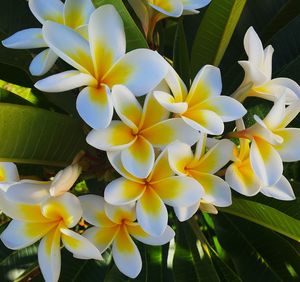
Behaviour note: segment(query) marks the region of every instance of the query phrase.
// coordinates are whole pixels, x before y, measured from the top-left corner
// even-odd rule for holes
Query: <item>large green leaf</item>
[[[221,211],[227,213],[243,218],[263,226],[284,235],[297,241],[300,241],[300,221],[284,213],[269,206],[259,203],[254,202],[247,200],[237,198],[233,198],[233,203],[230,207],[224,208],[220,208]]]
[[[246,0],[213,0],[205,13],[198,30],[192,50],[192,54],[191,58],[192,64],[192,74],[195,75],[202,66],[206,64],[219,65],[222,59],[239,19],[244,7]]]
[[[79,122],[68,116],[33,107],[9,104],[4,103],[0,103],[0,161],[6,160],[21,163],[41,164],[59,166],[64,166],[69,163],[76,154],[85,147],[85,139]]]
[[[125,29],[127,45],[127,51],[129,51],[138,48],[147,48],[147,43],[143,35],[140,30],[137,26],[121,0],[93,0],[94,3],[96,7],[98,7],[106,4],[110,4],[114,5],[117,10],[120,14],[123,20]]]

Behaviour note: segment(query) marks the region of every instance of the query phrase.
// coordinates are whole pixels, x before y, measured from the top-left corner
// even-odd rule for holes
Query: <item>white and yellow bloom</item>
[[[225,179],[232,189],[246,196],[253,196],[260,192],[265,195],[271,197],[282,200],[294,200],[295,196],[292,188],[288,180],[282,175],[277,182],[270,186],[266,186],[263,182],[255,172],[252,167],[250,159],[250,140],[241,138],[240,141],[240,145],[235,147],[234,152],[234,161],[226,170]],[[242,120],[237,123],[237,130],[244,130],[245,128]]]
[[[261,41],[254,29],[251,26],[247,31],[244,38],[244,47],[248,57],[248,61],[239,61],[239,63],[243,68],[245,72],[245,76],[241,85],[232,96],[241,101],[242,101],[249,96],[254,96],[269,100],[274,101],[280,97],[282,93],[286,93],[286,103],[290,104],[294,101],[300,98],[300,86],[294,81],[288,78],[283,78],[283,77],[272,79],[272,58],[274,50],[271,44],[264,49]]]
[[[18,181],[19,181],[19,175],[17,167],[14,163],[8,162],[0,162],[0,191],[5,191],[7,190],[9,186]],[[1,205],[0,208],[1,210]]]
[[[154,95],[159,103],[165,108],[181,117],[185,122],[195,129],[207,134],[218,135],[223,134],[224,128],[224,122],[233,121],[240,118],[246,114],[246,110],[241,103],[230,97],[220,95],[222,90],[222,85],[221,76],[219,68],[210,65],[206,65],[198,73],[193,82],[188,94],[186,87],[180,78],[171,67],[170,70],[166,78],[166,80],[171,90],[173,95],[160,91],[155,91]]]
[[[170,113],[158,104],[152,93],[147,94],[143,109],[133,94],[124,86],[118,85],[113,87],[112,94],[112,98],[114,106],[121,120],[121,121],[113,120],[109,127],[102,129],[92,130],[87,137],[87,142],[92,146],[98,149],[106,151],[117,151],[121,152],[121,159],[123,164],[127,171],[139,178],[146,178],[152,169],[155,157],[153,147],[161,148],[166,146],[178,139],[192,145],[199,139],[199,133],[187,125],[182,119],[178,118],[168,119]]]
[[[176,176],[169,166],[167,150],[164,150],[158,157],[153,167],[149,176],[145,178],[138,178],[129,173],[122,164],[120,153],[110,152],[107,154],[112,165],[123,177],[117,179],[108,184],[104,192],[104,197],[107,202],[113,205],[124,205],[137,202],[136,208],[137,220],[141,227],[148,233],[154,236],[158,236],[164,232],[167,226],[168,218],[168,213],[165,204],[179,208],[179,207],[190,206],[198,202],[203,195],[203,190],[200,184],[192,178],[185,176]]]
[[[39,89],[48,92],[61,92],[79,87],[86,86],[80,93],[77,99],[77,109],[80,115],[87,124],[96,129],[106,127],[110,124],[113,113],[113,106],[110,94],[110,89],[117,84],[125,85],[137,96],[143,95],[155,88],[165,76],[167,72],[167,64],[161,56],[156,52],[146,49],[137,49],[125,54],[126,50],[126,41],[123,22],[113,5],[104,5],[95,10],[91,16],[88,26],[89,42],[73,30],[60,24],[48,21],[44,24],[43,31],[45,41],[56,54],[76,69],[60,73],[41,80],[34,85]]]
[[[167,243],[173,238],[175,234],[171,227],[168,225],[164,232],[159,236],[154,237],[146,233],[135,220],[136,220],[135,208],[134,204],[119,206],[113,206],[106,203],[102,197],[94,195],[79,196],[83,210],[83,218],[93,226],[82,234],[91,241],[98,249],[102,253],[112,244],[112,253],[114,261],[120,271],[131,278],[135,278],[140,272],[142,268],[142,260],[138,249],[131,237],[131,236],[139,241],[149,245],[162,245]]]
[[[86,26],[89,20],[90,15],[95,9],[91,0],[66,0],[64,4],[59,0],[28,0],[29,7],[34,16],[39,20],[42,25],[44,25],[46,21],[50,20],[67,26],[82,34],[86,34]],[[31,63],[29,69],[32,75],[42,75],[48,72],[55,63],[58,57],[53,50],[46,47],[50,47],[43,38],[42,28],[30,28],[28,29],[22,30],[14,34],[8,38],[2,41],[2,43],[5,47],[15,49],[24,49],[47,48],[36,56]]]
[[[41,239],[38,250],[38,260],[43,275],[46,281],[58,281],[60,273],[61,263],[60,248],[61,240],[65,247],[77,257],[89,259],[101,259],[101,255],[98,249],[84,237],[71,230],[78,222],[82,215],[82,210],[79,199],[72,194],[68,192],[56,197],[51,197],[49,193],[50,182],[24,181],[11,186],[0,200],[0,203],[4,213],[13,219],[1,235],[0,238],[6,247],[15,250],[23,248],[33,244]]]
[[[206,138],[204,134],[202,137],[198,143],[195,154],[192,152],[191,147],[186,144],[179,142],[175,142],[168,147],[169,162],[172,169],[175,173],[181,176],[188,176],[196,180],[204,190],[204,194],[201,199],[196,203],[194,205],[177,208],[174,209],[179,220],[184,221],[191,217],[198,209],[202,204],[204,211],[216,213],[217,211],[211,206],[225,207],[231,205],[231,193],[229,185],[221,178],[215,175],[213,175],[226,165],[232,158],[234,145],[231,141],[224,139],[219,141],[205,153],[206,143]]]

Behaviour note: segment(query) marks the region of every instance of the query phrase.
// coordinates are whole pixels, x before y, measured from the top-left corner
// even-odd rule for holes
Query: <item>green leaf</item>
[[[210,64],[218,66],[220,63],[226,50],[244,7],[246,0],[213,0],[206,11],[198,30],[194,44],[192,48],[191,63],[192,61],[192,74],[195,75],[199,70],[202,67],[206,64]]]
[[[233,198],[233,203],[230,207],[224,208],[219,208],[220,211],[234,215],[246,219],[255,223],[261,225],[270,229],[284,235],[297,241],[300,241],[300,221],[287,215],[282,212],[275,209],[269,206],[262,204],[243,199]]]
[[[75,155],[86,146],[84,135],[81,128],[81,124],[77,121],[68,116],[33,107],[1,103],[0,104],[0,161],[10,161],[18,163],[26,163],[59,166],[65,166],[70,163]]]
[[[123,20],[125,29],[127,45],[127,52],[137,48],[147,48],[148,46],[146,40],[140,30],[137,26],[127,10],[125,6],[121,0],[93,0],[94,3],[96,7],[103,6],[101,5],[109,4],[114,5],[116,9],[122,18]]]

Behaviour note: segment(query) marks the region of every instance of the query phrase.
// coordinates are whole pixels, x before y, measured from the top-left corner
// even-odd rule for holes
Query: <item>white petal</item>
[[[264,51],[264,61],[262,67],[261,65],[261,69],[266,76],[267,78],[271,80],[272,74],[272,59],[274,51],[274,48],[270,45],[266,47]]]
[[[264,84],[264,83],[268,81],[268,79],[264,73],[254,64],[248,61],[239,61],[237,62],[241,65],[245,72],[245,76],[242,85],[244,85],[250,82],[252,82],[255,86]]]
[[[0,183],[3,182],[14,182],[19,180],[19,176],[17,167],[14,163],[10,162],[0,162]]]
[[[58,58],[58,57],[54,52],[49,49],[47,49],[35,56],[35,57],[32,61],[29,67],[30,73],[35,76],[40,76],[46,74],[54,65]]]
[[[175,214],[180,222],[186,221],[187,220],[191,218],[199,209],[199,207],[200,201],[195,204],[191,206],[187,207],[174,207],[174,210]]]
[[[135,202],[124,205],[119,206],[107,204],[106,202],[104,208],[105,208],[105,212],[109,219],[118,225],[124,223],[124,221],[131,224],[132,223],[136,220],[136,206]]]
[[[272,129],[276,129],[279,126],[285,115],[285,104],[286,100],[284,95],[282,95],[274,104],[272,108],[263,121],[268,128],[272,130]]]
[[[204,7],[208,5],[211,1],[212,0],[182,0],[183,6],[184,4],[184,9],[189,9],[187,10],[195,9],[199,9]]]
[[[188,108],[188,104],[184,102],[175,102],[175,100],[173,96],[167,93],[160,91],[155,91],[154,94],[154,96],[161,105],[169,111],[171,112],[180,114],[185,112]]]
[[[154,9],[160,12],[161,13],[171,17],[180,17],[183,11],[183,6],[181,2],[182,1],[173,0],[169,0],[167,1],[151,1],[154,2],[153,5],[150,1],[149,4],[153,9]]]

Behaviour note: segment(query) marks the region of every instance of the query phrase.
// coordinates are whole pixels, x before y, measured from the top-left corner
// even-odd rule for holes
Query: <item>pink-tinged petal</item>
[[[300,100],[298,100],[294,102],[285,109],[285,114],[284,118],[281,123],[278,127],[279,128],[284,128],[291,123],[298,114],[299,114],[300,110]]]
[[[102,82],[106,84],[111,88],[116,84],[120,84],[124,85],[130,89],[136,96],[140,96],[145,94],[149,92],[155,88],[162,80],[166,75],[168,71],[168,65],[161,55],[151,50],[145,49],[136,49],[124,55],[120,60],[115,63],[111,69],[107,72],[103,78]]]
[[[29,67],[30,73],[35,76],[41,76],[47,73],[54,65],[58,58],[58,56],[52,51],[48,48],[37,55],[32,61]]]
[[[95,129],[102,129],[108,127],[112,119],[113,115],[113,105],[110,94],[110,90],[107,86],[103,86],[98,88],[88,87],[84,88],[79,94],[77,98],[76,105],[77,110],[82,119],[90,126]]]
[[[82,218],[85,220],[89,223],[96,226],[107,227],[112,227],[116,225],[116,224],[111,221],[107,216],[105,213],[105,202],[103,197],[96,195],[83,195],[85,196],[80,196],[79,198],[83,212]]]
[[[264,50],[264,57],[263,66],[262,64],[261,68],[263,72],[266,76],[267,78],[271,80],[272,74],[272,59],[274,51],[274,48],[270,45],[268,45]]]
[[[73,228],[79,221],[82,215],[82,210],[79,199],[74,195],[68,192],[67,192],[62,195],[56,197],[52,197],[46,200],[42,205],[42,214],[49,220],[55,221],[59,220],[63,220],[64,224],[69,228]]]
[[[143,136],[139,136],[133,144],[121,152],[121,160],[124,167],[129,173],[138,178],[145,178],[149,175],[152,170],[154,163],[155,159],[155,155],[154,150],[151,144]]]
[[[190,177],[182,176],[174,176],[172,177],[166,178],[157,182],[151,184],[151,186],[163,201],[166,204],[174,207],[175,206],[179,207],[184,206],[190,206],[199,201],[203,195],[204,191],[201,185],[197,181]]]
[[[230,97],[224,96],[219,96],[221,97],[216,97],[208,99],[203,103],[201,104],[201,108],[215,112],[224,122],[227,122],[236,120],[244,116],[247,112],[247,111],[241,103],[234,99]]]
[[[164,232],[159,236],[152,236],[147,233],[137,224],[135,225],[131,225],[127,226],[127,231],[128,229],[129,234],[139,241],[145,244],[156,246],[164,245],[173,239],[175,235],[175,233],[171,227],[167,226]]]
[[[168,110],[161,106],[154,96],[154,95],[151,91],[146,97],[144,104],[142,117],[142,121],[140,126],[145,129],[146,128],[150,127],[168,118],[170,114]]]
[[[113,205],[123,205],[128,204],[134,202],[140,198],[143,194],[146,188],[145,184],[138,183],[124,178],[119,178],[115,180],[114,180],[107,185],[104,192],[104,197],[106,202]]]
[[[250,157],[251,165],[254,171],[257,176],[265,185],[269,186],[274,184],[278,181],[281,176],[283,172],[283,166],[282,161],[280,156],[274,147],[268,143],[261,139],[255,138],[252,142],[250,150]]]
[[[34,16],[35,16],[43,25],[45,21],[51,21],[63,23],[63,3],[59,0],[29,0],[29,7]]]
[[[287,179],[283,176],[282,175],[278,182],[273,185],[268,187],[263,187],[260,192],[266,196],[274,198],[280,200],[288,201],[295,200],[296,198],[293,190],[291,185]]]
[[[153,182],[158,181],[165,178],[172,176],[174,176],[175,173],[174,173],[169,164],[168,151],[166,148],[165,150],[163,150],[157,158],[154,165],[153,169],[147,180]]]
[[[143,29],[146,35],[148,33],[149,15],[148,8],[148,4],[144,3],[143,1],[129,0],[128,1],[128,2],[131,6],[139,19],[141,21]]]
[[[123,122],[131,128],[136,129],[136,131],[139,126],[141,121],[142,115],[142,108],[141,106],[131,91],[126,87],[122,85],[115,85],[112,90],[112,99],[114,106],[115,109],[118,115]]]
[[[204,173],[214,174],[217,172],[227,164],[233,157],[234,143],[229,140],[225,139],[221,140],[206,153],[200,160],[190,167],[191,169]]]
[[[122,57],[125,53],[126,49],[126,42],[123,22],[120,16],[116,10],[113,5],[103,5],[93,12],[90,18],[89,25],[89,37],[91,46],[91,50],[96,74],[97,78],[100,79],[106,74],[116,61]]]
[[[89,74],[94,75],[94,68],[91,55],[90,50],[89,42],[82,37],[79,33],[68,27],[54,22],[47,21],[43,27],[43,33],[44,39],[48,45],[59,57],[72,66],[82,72]]]
[[[176,102],[173,96],[167,93],[160,91],[155,91],[154,94],[154,96],[156,99],[160,104],[162,106],[166,109],[171,112],[180,114],[185,112],[188,108],[188,104],[184,102]]]
[[[260,39],[252,26],[247,30],[247,31],[244,37],[244,47],[247,54],[250,62],[259,67],[263,64],[264,56],[264,51],[261,40]]]
[[[19,176],[17,167],[14,163],[10,162],[0,162],[0,183],[3,182],[12,182],[19,181]]]
[[[174,207],[174,211],[176,216],[180,222],[183,222],[191,218],[199,209],[200,201],[196,202],[198,203],[191,205],[193,206],[185,207]]]
[[[22,30],[17,32],[9,37],[3,40],[2,43],[5,47],[15,49],[25,49],[40,48],[47,47],[47,45],[43,38],[42,29],[40,28],[30,28],[28,29]]]
[[[30,223],[16,220],[12,220],[6,229],[2,233],[0,237],[3,243],[7,248],[15,250],[19,249],[24,248],[33,244],[39,240],[50,230],[55,227],[56,223]]]
[[[156,124],[153,126],[145,129],[141,131],[141,135],[149,141],[153,146],[158,147],[164,147],[177,140],[191,145],[195,144],[199,138],[199,133],[188,125],[180,118],[172,118],[174,119],[169,119]]]
[[[186,86],[182,80],[172,67],[170,67],[167,76],[165,77],[165,81],[166,81],[168,85],[171,90],[172,94],[174,95],[175,99],[176,102],[180,102],[184,101],[188,93]]]
[[[115,223],[117,224],[121,224],[125,222],[130,223],[130,222],[134,222],[136,219],[136,207],[135,203],[131,203],[126,205],[119,206],[111,205],[107,203],[105,205],[105,212],[109,219]]]
[[[92,130],[88,135],[86,139],[87,143],[96,148],[101,150],[108,151],[113,151],[122,150],[128,147],[134,143],[137,137],[133,135],[132,130],[121,121],[112,121],[108,128],[102,129]]]
[[[199,207],[199,208],[201,211],[202,212],[210,213],[211,214],[216,214],[214,215],[218,214],[218,210],[217,209],[213,204],[205,202],[206,201],[201,201]]]
[[[181,2],[183,3],[184,9],[190,10],[203,8],[204,7],[208,5],[211,1],[212,0],[182,0]]]
[[[231,191],[229,185],[222,179],[221,178],[214,175],[195,172],[196,171],[192,171],[191,176],[197,180],[202,186],[205,192],[203,199],[204,201],[212,204],[219,207],[223,207],[230,206],[232,202],[231,195]]]
[[[100,252],[101,253],[102,253],[111,245],[115,238],[118,233],[119,227],[119,226],[106,227],[100,226],[102,227],[92,227],[86,230],[82,235],[95,245]]]
[[[58,281],[59,279],[61,267],[61,263],[60,242],[60,231],[58,227],[51,230],[41,241],[39,245],[38,252],[38,260],[40,268],[44,277],[45,281]]]
[[[212,111],[208,110],[196,109],[192,109],[194,110],[189,110],[182,115],[182,119],[190,126],[196,130],[200,131],[204,133],[215,135],[219,135],[223,133],[224,129],[224,124],[222,120],[217,114]]]
[[[93,77],[87,74],[82,73],[78,71],[72,70],[68,71],[66,71],[61,73],[50,76],[44,79],[38,81],[34,86],[38,89],[45,92],[62,92],[77,88],[88,85],[94,86],[97,83]]]
[[[168,218],[168,213],[166,208],[163,202],[156,192],[151,188],[147,188],[142,197],[138,200],[136,208],[137,218],[138,222],[143,229],[148,233],[153,236],[160,236],[165,230],[167,226]]]
[[[92,13],[95,9],[91,0],[66,0],[64,7],[64,16],[65,24],[70,27],[75,29],[76,28],[80,26],[84,25],[88,23],[91,15]]]
[[[180,17],[182,14],[183,10],[183,6],[181,2],[182,1],[172,0],[167,0],[169,1],[161,0],[156,0],[152,1],[149,1],[149,5],[154,9],[161,13],[171,17]]]
[[[267,128],[272,129],[270,130],[275,129],[279,126],[283,119],[285,115],[285,101],[286,103],[285,95],[282,95],[274,104],[272,108],[264,119],[263,121]]]
[[[257,85],[261,85],[267,82],[268,81],[268,77],[259,69],[259,67],[248,61],[238,61],[238,62],[244,70],[245,74],[245,76],[242,85],[246,85],[248,83],[252,83],[257,86]],[[256,96],[255,93],[255,88],[253,93],[250,94]]]
[[[281,144],[274,146],[274,147],[279,154],[283,162],[290,162],[299,161],[300,159],[300,152],[299,148],[300,140],[300,129],[298,128],[287,128],[283,129],[280,129],[275,131],[276,135],[278,135],[283,138],[283,142]]]
[[[260,190],[261,188],[261,183],[260,181],[255,174],[251,166],[250,160],[248,158],[246,161],[239,163],[234,163],[229,166],[226,171],[225,177],[225,181],[228,183],[231,188],[243,195],[248,196],[253,196],[257,194]]]
[[[77,233],[71,230],[64,228],[60,228],[61,236],[62,241],[67,250],[71,252],[76,257],[84,258],[89,259],[94,259],[98,260],[102,259],[102,257],[99,251],[89,240]]]
[[[221,74],[219,68],[210,65],[206,65],[199,71],[195,78],[193,82],[189,93],[187,97],[186,96],[186,101],[189,105],[189,107],[195,106],[195,105],[204,101],[209,98],[221,95],[222,87]]]
[[[142,260],[139,252],[135,244],[129,235],[126,227],[122,226],[114,241],[112,251],[114,261],[116,265],[121,272],[127,276],[131,278],[136,278],[140,272],[142,268]]]
[[[72,164],[63,170],[59,171],[55,176],[51,184],[50,189],[50,195],[53,196],[58,196],[70,190],[77,180],[80,174],[81,174],[82,168],[77,164]]]

